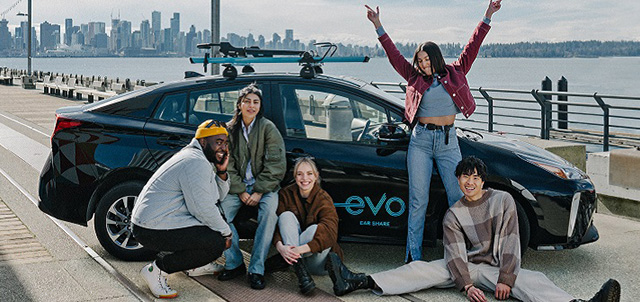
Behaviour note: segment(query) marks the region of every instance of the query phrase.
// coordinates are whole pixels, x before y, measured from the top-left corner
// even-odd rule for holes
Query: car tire
[[[128,181],[117,185],[106,192],[100,200],[97,206],[94,219],[94,225],[96,234],[98,239],[107,252],[119,259],[127,261],[135,261],[152,259],[156,252],[150,250],[145,248],[139,243],[135,239],[131,231],[131,214],[133,207],[138,195],[145,184],[138,181]]]
[[[531,229],[529,220],[526,212],[522,206],[517,202],[515,202],[516,204],[518,220],[520,238],[521,252],[521,257],[523,256],[528,248],[529,243],[531,234]]]

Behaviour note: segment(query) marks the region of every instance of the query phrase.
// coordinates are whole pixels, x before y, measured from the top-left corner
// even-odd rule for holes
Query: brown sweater
[[[468,284],[472,283],[468,269],[467,263],[485,263],[499,268],[498,282],[513,287],[520,268],[520,244],[516,205],[511,195],[503,191],[495,190],[488,188],[480,199],[474,202],[466,201],[464,197],[448,209],[443,222],[444,232],[445,260],[457,288],[461,290]]]
[[[312,253],[318,253],[330,247],[332,251],[343,257],[342,251],[337,243],[338,233],[338,216],[331,197],[328,193],[319,187],[319,185],[315,185],[304,203],[300,197],[298,185],[294,183],[279,190],[279,204],[276,212],[277,216],[286,211],[291,211],[299,221],[302,231],[311,225],[316,224],[317,228],[313,240],[307,243]],[[276,229],[273,239],[273,243],[275,244],[282,239],[278,229]]]

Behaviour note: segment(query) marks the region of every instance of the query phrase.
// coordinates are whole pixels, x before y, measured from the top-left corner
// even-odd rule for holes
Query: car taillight
[[[52,140],[55,135],[55,134],[62,130],[75,127],[82,125],[82,122],[80,121],[75,120],[67,118],[61,116],[56,114],[56,124],[53,132],[51,136]]]

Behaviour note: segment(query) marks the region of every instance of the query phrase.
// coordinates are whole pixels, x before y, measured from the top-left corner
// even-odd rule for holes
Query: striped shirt
[[[479,200],[472,202],[467,201],[464,197],[449,208],[444,218],[444,233],[445,261],[457,288],[462,291],[466,285],[473,284],[468,269],[467,263],[485,263],[495,267],[499,267],[499,275],[498,282],[513,287],[520,268],[521,259],[519,234],[516,205],[511,195],[503,191],[495,190],[488,188]]]

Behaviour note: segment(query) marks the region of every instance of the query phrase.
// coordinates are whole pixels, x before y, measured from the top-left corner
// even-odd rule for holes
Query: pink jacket
[[[438,75],[440,82],[452,98],[454,102],[467,119],[475,110],[476,106],[475,101],[471,93],[467,82],[466,75],[469,71],[483,41],[490,28],[488,24],[481,22],[475,29],[469,41],[463,50],[458,60],[445,66],[447,73],[443,75]],[[398,50],[389,36],[386,33],[378,38],[384,49],[391,64],[394,68],[408,83],[406,92],[405,105],[405,118],[412,123],[423,95],[433,82],[432,76],[424,77],[406,60]]]

